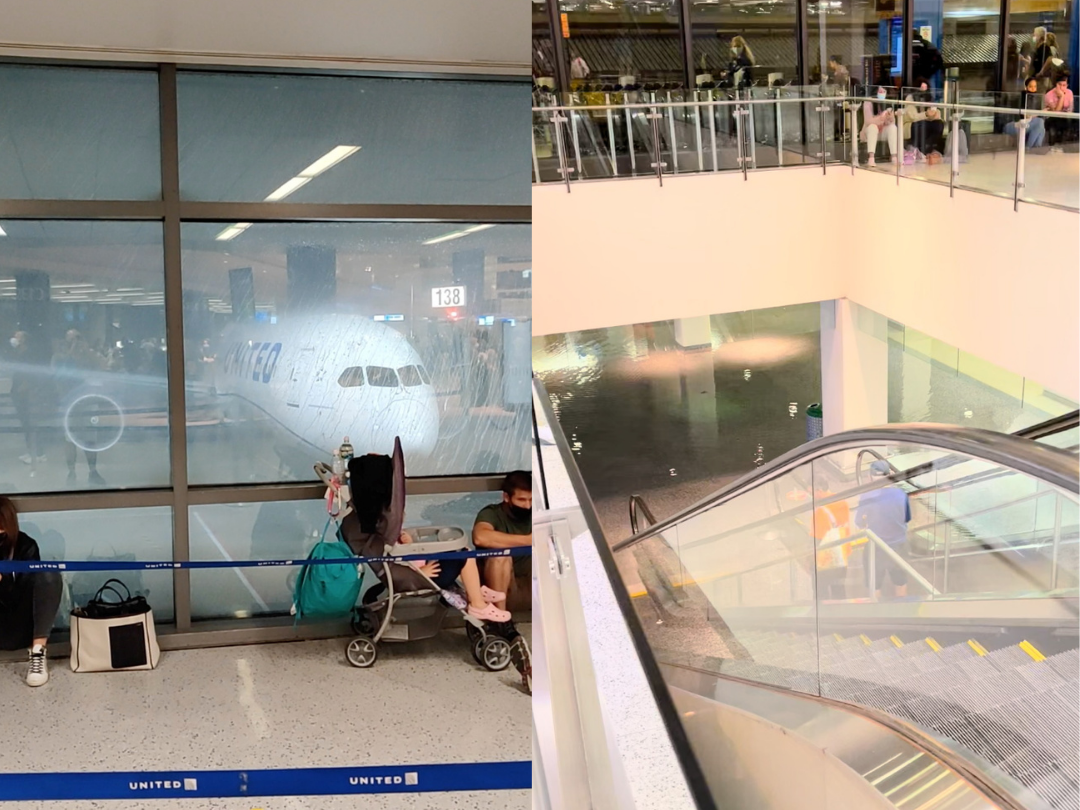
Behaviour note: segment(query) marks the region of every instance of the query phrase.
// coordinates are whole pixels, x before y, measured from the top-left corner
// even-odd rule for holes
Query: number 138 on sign
[[[453,286],[451,287],[442,287],[432,288],[432,308],[462,307],[466,305],[466,287],[462,286]]]

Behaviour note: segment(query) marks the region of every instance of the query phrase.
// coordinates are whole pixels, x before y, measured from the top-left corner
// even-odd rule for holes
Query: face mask
[[[519,507],[511,504],[509,508],[510,514],[515,520],[522,521],[531,518],[531,509]]]
[[[737,48],[733,47],[732,46],[731,51],[732,55],[738,55],[739,51]]]

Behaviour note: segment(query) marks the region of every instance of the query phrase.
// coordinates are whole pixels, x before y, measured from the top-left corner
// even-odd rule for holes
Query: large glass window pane
[[[1036,3],[1026,0],[1011,4],[1009,23],[1009,40],[1007,44],[1007,67],[1010,89],[1020,90],[1024,79],[1035,75],[1039,80],[1039,90],[1044,93],[1049,89],[1055,76],[1063,70],[1071,72],[1070,87],[1076,90],[1077,56],[1072,47],[1076,34],[1076,5],[1061,0],[1045,3]]]
[[[327,513],[322,500],[191,506],[191,557],[198,561],[301,559],[306,557],[327,526]],[[195,619],[241,618],[289,613],[298,567],[242,568],[196,570],[192,572],[192,612]],[[468,534],[479,511],[486,505],[499,502],[501,493],[476,493],[408,496],[406,500],[405,528],[433,526],[460,528]],[[375,580],[367,571],[365,589]]]
[[[554,89],[555,65],[555,58],[550,27],[550,21],[547,2],[532,1],[532,60],[534,81],[550,89]]]
[[[917,87],[919,78],[926,78],[939,87],[942,74],[936,71],[931,55],[936,51],[940,52],[942,65],[945,69],[957,68],[961,90],[983,91],[996,89],[998,84],[999,7],[995,4],[973,5],[962,0],[920,0],[915,6],[914,28],[922,39],[935,46],[928,51],[922,51],[921,45],[913,50],[912,78]],[[930,72],[936,73],[933,77],[926,75]],[[923,58],[919,60],[920,51]]]
[[[336,203],[465,204],[530,204],[530,162],[525,111],[529,105],[530,89],[527,83],[400,80],[315,76],[233,75],[205,73],[178,76],[181,192],[185,199],[207,201],[272,201]]]
[[[153,507],[55,512],[28,512],[20,516],[20,529],[37,541],[43,560],[54,561],[133,562],[167,561],[172,559],[172,510],[168,507]],[[117,578],[133,593],[145,596],[153,610],[156,624],[172,622],[174,618],[173,575],[171,570],[141,571],[126,570],[73,572],[63,574],[64,593],[55,627],[67,628],[72,606],[85,604],[108,579]]]
[[[391,453],[394,437],[401,436],[409,476],[503,472],[527,466],[530,402],[531,243],[528,225],[355,223],[347,224],[273,224],[189,223],[183,227],[184,315],[187,354],[189,469],[192,482],[203,484],[312,479],[314,461],[326,460],[347,434],[357,453]]]
[[[830,77],[842,84],[840,68],[845,68],[852,80],[863,85],[895,85],[901,80],[903,69],[903,4],[897,0],[876,0],[870,3],[857,3],[850,0],[808,0],[807,10],[809,35],[809,78],[812,83]]]
[[[771,85],[776,78],[787,84],[798,80],[798,50],[796,36],[796,3],[792,0],[777,2],[770,0],[749,4],[735,0],[694,0],[690,9],[693,34],[693,52],[695,72],[699,82],[717,82],[724,86]]]
[[[0,239],[0,385],[0,492],[168,486],[169,473],[162,231],[159,223],[103,222],[5,221]]]
[[[652,3],[629,0],[611,0],[601,3],[560,0],[559,5],[563,21],[562,35],[568,35],[567,48],[568,67],[572,89],[579,89],[586,86],[667,84],[678,87],[684,80],[679,29],[678,6],[674,3]]]
[[[0,199],[160,199],[159,103],[157,73],[145,71],[73,69],[7,65],[0,68]]]

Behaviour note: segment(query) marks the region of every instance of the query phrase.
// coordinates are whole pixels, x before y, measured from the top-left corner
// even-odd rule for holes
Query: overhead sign
[[[405,319],[403,314],[387,314],[383,315],[377,315],[373,316],[374,321],[379,322],[403,322]]]
[[[462,286],[454,286],[452,287],[437,287],[432,289],[432,308],[439,308],[462,307],[466,305],[466,287]]]
[[[568,39],[570,36],[570,30],[568,17],[567,13],[563,12],[560,16],[561,23],[562,35],[564,39]]]

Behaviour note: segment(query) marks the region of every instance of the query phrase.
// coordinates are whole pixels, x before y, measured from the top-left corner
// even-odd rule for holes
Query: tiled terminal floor
[[[33,772],[262,769],[531,760],[531,700],[512,666],[499,674],[482,670],[470,657],[463,630],[448,630],[430,641],[381,645],[379,661],[367,671],[350,666],[343,655],[346,639],[168,652],[155,672],[72,674],[64,659],[50,661],[51,680],[43,689],[29,689],[22,681],[25,664],[0,664],[0,715],[7,745],[0,772]],[[530,791],[495,792],[303,797],[122,801],[18,802],[4,805],[17,810],[122,808],[126,810],[314,810],[363,807],[375,810],[406,808],[528,808]],[[527,637],[531,628],[518,626]]]

